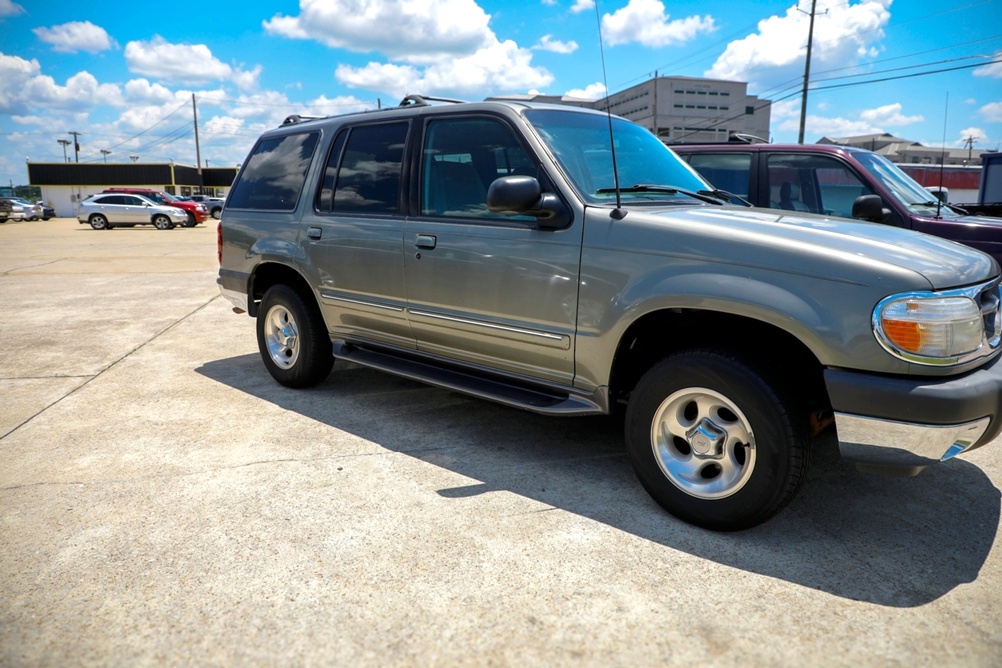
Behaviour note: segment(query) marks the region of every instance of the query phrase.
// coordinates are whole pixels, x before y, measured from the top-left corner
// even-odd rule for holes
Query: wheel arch
[[[793,334],[775,325],[743,315],[699,309],[665,309],[647,313],[632,323],[621,338],[614,355],[609,384],[612,403],[625,403],[643,374],[660,360],[675,352],[696,348],[713,349],[736,354],[788,381],[797,380],[798,388],[805,393],[811,412],[827,413],[831,408],[823,376],[824,366],[812,350]]]
[[[257,316],[261,300],[268,289],[276,284],[284,284],[295,290],[304,300],[311,302],[319,308],[315,295],[307,280],[295,269],[285,264],[276,262],[263,262],[254,269],[249,282],[248,314],[253,317]]]

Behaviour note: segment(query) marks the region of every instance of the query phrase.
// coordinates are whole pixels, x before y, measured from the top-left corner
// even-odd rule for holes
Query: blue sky
[[[609,91],[616,92],[655,74],[748,81],[750,93],[772,100],[772,141],[796,141],[810,2],[718,0],[712,3],[615,0],[594,0],[335,0],[146,3],[0,0],[0,183],[27,183],[26,162],[61,161],[68,131],[80,132],[80,161],[167,161],[196,164],[191,95],[196,97],[201,156],[211,167],[241,163],[259,133],[291,114],[326,115],[396,104],[407,92],[475,100],[498,94],[536,92],[597,98],[604,93],[598,34],[601,23]],[[883,131],[932,145],[961,146],[972,136],[975,149],[998,150],[1002,141],[1002,4],[999,0],[817,0],[809,100],[805,141]]]

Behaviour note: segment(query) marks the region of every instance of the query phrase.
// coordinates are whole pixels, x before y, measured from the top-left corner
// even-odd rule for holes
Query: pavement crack
[[[6,432],[0,435],[0,441],[17,431],[51,408],[60,403],[67,398],[82,390],[95,380],[101,377],[120,363],[204,309],[213,302],[221,298],[221,295],[215,295],[154,334],[150,337],[118,357],[73,389],[45,406]]]

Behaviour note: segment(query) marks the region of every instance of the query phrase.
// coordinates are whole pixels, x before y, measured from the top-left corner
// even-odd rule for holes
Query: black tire
[[[289,388],[306,388],[322,382],[330,373],[334,363],[331,340],[316,302],[304,300],[293,288],[280,284],[267,289],[262,299],[256,321],[257,338],[262,359],[268,371],[277,382]]]
[[[221,215],[222,207],[216,207],[211,210],[211,214],[210,215],[215,219],[219,219]]]
[[[158,214],[153,217],[152,222],[155,227],[160,230],[168,230],[173,228],[174,226],[170,218],[164,214]]]
[[[88,220],[89,223],[94,230],[103,230],[110,229],[109,223],[106,217],[101,214],[92,214]]]
[[[751,528],[771,518],[792,500],[801,486],[809,462],[810,438],[805,411],[796,394],[781,381],[739,357],[714,350],[692,350],[671,355],[652,367],[641,379],[628,402],[625,427],[627,448],[633,467],[643,486],[662,507],[686,522],[712,530],[731,531]]]
[[[188,227],[193,227],[197,225],[197,220],[194,214],[191,212],[186,211],[187,219],[183,226]]]

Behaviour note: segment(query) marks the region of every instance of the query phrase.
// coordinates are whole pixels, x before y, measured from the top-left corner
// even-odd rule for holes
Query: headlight
[[[882,346],[895,356],[910,362],[932,365],[946,365],[959,363],[990,354],[998,346],[999,301],[997,284],[937,293],[911,293],[891,296],[881,301],[875,308],[872,321],[875,335]],[[992,330],[986,333],[986,325]]]

